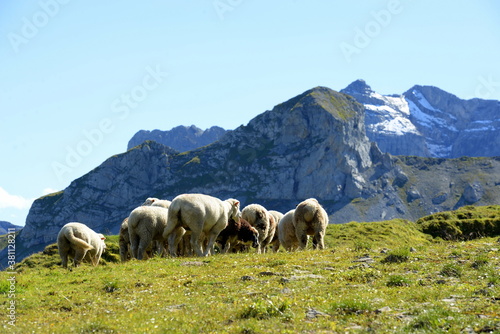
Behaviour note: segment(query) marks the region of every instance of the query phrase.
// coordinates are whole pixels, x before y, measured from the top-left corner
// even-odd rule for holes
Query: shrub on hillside
[[[410,256],[410,252],[409,248],[405,247],[404,248],[400,248],[392,251],[388,253],[386,257],[380,262],[384,263],[401,263],[406,262],[409,260]]]
[[[438,213],[421,218],[417,222],[421,227],[423,232],[434,237],[439,237],[445,240],[469,240],[477,238],[495,236],[500,235],[500,210],[498,206],[478,207],[471,207],[469,206],[455,211]]]

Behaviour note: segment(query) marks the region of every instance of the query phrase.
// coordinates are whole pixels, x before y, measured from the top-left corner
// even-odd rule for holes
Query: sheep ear
[[[101,240],[105,240],[106,238],[103,236],[101,236]]]
[[[239,206],[240,202],[239,201],[235,201],[234,204],[234,206]]]

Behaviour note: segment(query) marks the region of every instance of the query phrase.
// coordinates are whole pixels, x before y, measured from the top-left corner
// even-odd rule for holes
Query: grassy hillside
[[[154,258],[147,261],[133,261],[123,264],[117,262],[117,236],[107,238],[108,250],[105,261],[97,267],[84,265],[70,272],[61,268],[56,246],[50,246],[43,252],[24,260],[16,269],[15,299],[7,297],[10,285],[7,280],[11,275],[6,272],[0,273],[0,303],[5,310],[13,299],[16,303],[16,326],[11,327],[3,316],[2,327],[16,333],[316,333],[421,333],[500,332],[500,245],[494,237],[459,242],[436,240],[421,232],[417,224],[401,220],[377,223],[354,223],[328,226],[326,241],[328,248],[322,251],[307,250],[293,253],[283,252],[259,255],[254,253],[218,255],[206,258]]]

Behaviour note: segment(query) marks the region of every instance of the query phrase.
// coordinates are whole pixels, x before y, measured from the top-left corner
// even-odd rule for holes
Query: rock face
[[[365,123],[367,135],[372,141],[376,142],[382,151],[395,155],[413,155],[425,157],[452,158],[464,156],[478,157],[483,156],[500,156],[500,101],[475,99],[463,100],[438,88],[430,86],[414,86],[402,95],[392,95],[386,96],[376,93],[362,80],[357,80],[341,91],[352,96],[366,107]]]
[[[184,126],[178,126],[168,131],[154,130],[153,131],[141,130],[134,135],[128,143],[127,150],[139,145],[148,140],[152,140],[167,146],[171,147],[180,152],[188,151],[200,147],[208,145],[220,139],[227,131],[221,127],[215,126],[205,130],[203,130],[193,125],[188,127]]]
[[[365,133],[363,106],[350,96],[322,87],[317,87],[291,99],[256,117],[247,124],[229,132],[217,142],[188,152],[180,153],[164,145],[150,141],[135,147],[125,153],[111,157],[92,171],[73,182],[63,191],[40,198],[34,202],[26,222],[16,241],[16,255],[19,260],[54,241],[60,228],[71,220],[84,223],[97,232],[117,235],[122,220],[148,197],[171,199],[178,194],[200,192],[225,199],[230,197],[240,199],[243,207],[252,203],[258,203],[269,209],[286,212],[308,197],[316,197],[329,214],[331,223],[342,223],[352,221],[375,221],[399,217],[414,220],[428,213],[450,209],[476,200],[475,204],[499,204],[500,187],[497,178],[500,172],[500,158],[437,159],[399,156],[395,157],[382,153],[375,144],[369,141]],[[4,263],[5,253],[0,253],[0,263]]]

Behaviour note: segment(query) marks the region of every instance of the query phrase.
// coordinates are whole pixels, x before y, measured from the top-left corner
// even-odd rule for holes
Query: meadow
[[[500,333],[500,239],[496,236],[485,236],[468,240],[445,240],[422,232],[422,224],[401,220],[371,223],[352,223],[328,226],[325,251],[311,250],[258,254],[254,253],[220,254],[204,258],[191,257],[167,258],[155,257],[146,261],[119,262],[117,236],[108,236],[107,252],[98,268],[85,264],[71,271],[61,268],[56,246],[52,245],[19,263],[13,275],[7,271],[0,272],[0,302],[3,332],[16,333],[408,333]],[[9,323],[8,306],[15,300],[15,323]],[[13,297],[9,280],[12,275],[16,277]]]

